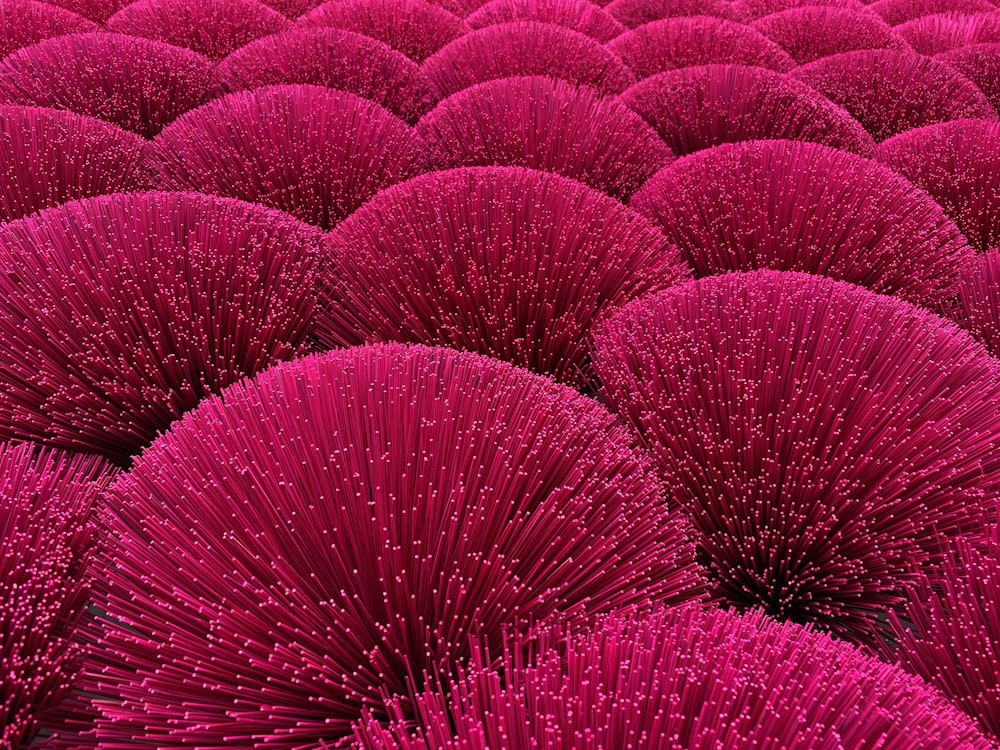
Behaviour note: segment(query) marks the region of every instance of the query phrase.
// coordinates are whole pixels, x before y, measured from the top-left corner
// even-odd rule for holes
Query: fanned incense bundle
[[[151,139],[177,117],[205,102],[211,85],[212,65],[208,59],[191,51],[161,43],[120,34],[89,33],[56,37],[19,50],[0,62],[0,103],[56,108],[100,119]]]
[[[699,534],[700,553],[717,593],[732,607],[758,609],[784,620],[815,624],[840,637],[873,646],[888,627],[884,616],[903,605],[906,588],[934,569],[946,555],[950,538],[978,533],[995,506],[1000,479],[1000,366],[968,334],[929,311],[832,279],[788,272],[760,271],[704,278],[635,302],[616,314],[596,336],[594,366],[610,404],[629,422],[652,451],[675,501],[689,509]]]
[[[384,716],[383,697],[421,692],[425,674],[444,678],[470,653],[469,636],[495,650],[518,622],[527,626],[555,613],[562,616],[699,598],[703,585],[685,517],[668,510],[651,467],[614,417],[599,404],[549,380],[494,360],[450,350],[393,345],[340,351],[286,363],[207,400],[152,446],[108,493],[110,534],[119,541],[104,557],[95,600],[108,617],[84,688],[102,714],[95,731],[102,747],[122,747],[137,739],[159,744],[257,748],[324,747],[346,738],[365,708]]]
[[[281,360],[302,354],[314,304],[313,289],[319,232],[278,212],[236,201],[193,194],[145,193],[102,197],[73,202],[0,228],[0,439],[32,440],[71,450],[100,454],[122,465],[205,396]]]
[[[637,750],[744,750],[755,747],[807,750],[878,747],[887,750],[984,750],[992,746],[968,718],[922,682],[847,645],[797,625],[777,623],[757,612],[740,617],[720,610],[701,611],[689,607],[657,612],[641,617],[610,615],[587,632],[570,635],[549,627],[532,644],[535,653],[527,660],[519,650],[504,650],[494,666],[482,652],[450,690],[426,693],[417,699],[417,722],[392,721],[386,726],[370,718],[356,731],[358,745],[366,750],[458,750],[500,748],[508,750],[606,748]]]

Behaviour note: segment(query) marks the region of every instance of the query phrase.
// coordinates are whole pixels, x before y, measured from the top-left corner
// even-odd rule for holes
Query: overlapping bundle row
[[[1000,52],[1000,8],[985,0],[0,0],[0,748],[286,748],[665,749],[988,748],[1000,746]]]

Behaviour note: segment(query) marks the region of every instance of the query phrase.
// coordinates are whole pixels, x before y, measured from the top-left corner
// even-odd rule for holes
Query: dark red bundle
[[[974,263],[964,268],[959,280],[957,305],[952,316],[977,339],[982,342],[993,355],[1000,357],[1000,250],[991,250],[978,257]]]
[[[1000,43],[1000,13],[966,15],[958,13],[947,13],[924,16],[907,22],[896,27],[897,32],[908,41],[917,52],[927,55],[935,55],[956,48],[981,43]]]
[[[704,278],[635,302],[616,314],[596,336],[594,366],[608,400],[642,437],[653,452],[676,502],[689,509],[699,533],[700,553],[718,595],[735,608],[757,607],[783,620],[812,623],[850,641],[874,645],[887,628],[886,612],[901,608],[907,588],[941,563],[952,537],[982,533],[983,518],[995,509],[1000,473],[1000,365],[965,332],[931,312],[844,282],[789,272],[761,271]]]
[[[608,48],[622,59],[635,73],[640,80],[668,70],[706,64],[735,64],[762,67],[785,72],[795,67],[795,61],[776,44],[752,28],[739,23],[706,17],[675,17],[649,23],[620,36],[608,44]]]
[[[95,31],[99,28],[96,23],[63,8],[34,0],[0,0],[0,60],[16,50],[48,38],[69,34]]]
[[[556,24],[584,34],[602,43],[607,42],[624,32],[625,28],[607,12],[587,0],[492,0],[465,18],[467,24],[474,29],[517,21],[532,21]]]
[[[300,26],[319,26],[337,28],[365,35],[380,41],[401,52],[419,64],[452,41],[471,31],[463,20],[444,9],[423,0],[330,0],[304,15],[296,24]]]
[[[988,0],[878,0],[869,5],[869,9],[880,16],[888,23],[894,27],[912,20],[926,16],[951,12],[966,15],[995,12],[997,8]]]
[[[577,86],[589,86],[605,94],[616,95],[635,82],[635,78],[626,65],[604,45],[585,35],[557,25],[526,21],[495,25],[472,31],[449,44],[424,62],[424,70],[442,98],[488,80],[525,76],[544,76],[567,81]]]
[[[970,45],[953,49],[936,55],[935,59],[952,67],[971,81],[980,89],[995,110],[1000,111],[1000,44],[983,43]]]
[[[118,192],[136,191],[148,188],[149,176],[144,166],[147,142],[139,136],[103,121],[69,112],[45,108],[0,105],[0,223],[17,219],[37,211],[77,199]]]
[[[651,22],[671,17],[708,16],[732,20],[742,20],[742,15],[735,9],[735,5],[728,0],[614,0],[605,6],[605,10],[628,28],[636,28]]]
[[[769,15],[786,11],[793,8],[808,7],[826,7],[865,12],[866,4],[860,0],[735,0],[731,3],[739,19],[749,23]]]
[[[755,747],[788,750],[825,750],[831,748],[881,748],[885,750],[973,750],[992,746],[969,719],[922,682],[849,646],[796,625],[778,623],[756,612],[740,617],[727,612],[683,607],[640,616],[613,615],[602,619],[595,628],[576,635],[548,627],[530,644],[535,652],[526,660],[521,648],[504,650],[497,664],[481,651],[450,690],[424,693],[418,700],[419,720],[408,724],[398,718],[386,726],[369,718],[356,729],[357,744],[368,750],[438,750],[632,748],[647,750],[742,750]]]
[[[702,584],[685,518],[667,510],[652,468],[614,417],[599,404],[549,380],[494,360],[453,350],[393,345],[340,351],[284,364],[207,400],[152,446],[108,493],[108,531],[118,541],[104,556],[96,602],[107,615],[85,689],[102,713],[95,732],[103,749],[134,747],[135,741],[209,748],[325,748],[348,736],[365,707],[382,716],[382,698],[422,691],[426,674],[444,678],[465,659],[473,633],[486,648],[498,649],[510,628],[558,613],[568,616],[699,598]]]
[[[411,125],[434,106],[435,100],[430,83],[417,64],[398,51],[370,37],[336,28],[302,27],[252,42],[224,59],[216,69],[217,88],[222,93],[286,84],[312,84],[345,91],[375,102]]]
[[[332,227],[385,187],[422,172],[425,158],[420,140],[406,123],[371,101],[345,92],[310,85],[287,85],[230,94],[185,115],[159,135],[153,145],[152,160],[155,166],[157,185],[168,190],[189,190],[236,198],[283,210],[306,222],[326,228]]]
[[[11,750],[44,746],[40,739],[73,713],[65,701],[80,679],[84,653],[78,627],[87,605],[90,583],[88,568],[96,546],[97,532],[94,516],[97,498],[112,477],[108,466],[96,457],[76,456],[26,445],[0,444],[0,747]]]
[[[867,156],[874,155],[875,143],[862,126],[845,111],[794,77],[759,67],[735,65],[709,65],[688,67],[658,74],[645,79],[625,91],[619,99],[652,125],[675,154],[684,155],[725,143],[769,139],[783,139],[815,142]]]
[[[217,62],[239,48],[255,39],[281,31],[289,22],[283,15],[257,0],[136,0],[108,19],[106,26],[111,31],[150,39],[193,50]]]
[[[211,82],[212,68],[210,61],[196,53],[165,44],[120,34],[88,33],[53,38],[19,50],[0,62],[0,102],[67,110],[106,121],[150,139],[170,122],[206,100]]]
[[[910,49],[909,44],[886,23],[877,16],[869,12],[816,6],[795,8],[766,16],[752,23],[752,27],[782,47],[800,65],[820,58],[849,51],[869,49]]]
[[[333,231],[321,279],[315,336],[321,345],[329,348],[375,341],[397,341],[445,345],[498,357],[579,387],[593,386],[588,351],[589,331],[620,305],[691,277],[675,248],[648,222],[614,200],[575,181],[542,172],[500,167],[463,169],[428,174],[381,193]]]
[[[997,115],[981,91],[970,81],[950,66],[913,52],[888,50],[863,50],[830,56],[797,68],[792,74],[844,108],[863,125],[877,142],[911,129],[939,122],[967,118],[996,119]]]
[[[240,202],[192,194],[147,193],[101,197],[70,203],[0,228],[0,440],[31,440],[66,449],[101,454],[121,465],[205,396],[281,360],[303,353],[314,304],[313,289],[319,232],[280,213]]]
[[[770,269],[818,274],[864,286],[881,294],[892,294],[919,305],[933,306],[956,295],[959,271],[974,255],[958,228],[927,194],[880,163],[816,144],[787,141],[762,141],[722,146],[681,159],[654,177],[633,197],[632,206],[658,223],[700,277],[735,271]]]
[[[968,239],[970,244],[980,252],[1000,246],[1000,124],[994,120],[957,120],[908,131],[878,145],[877,158],[929,193],[955,222]]]
[[[977,546],[964,539],[956,542],[950,555],[935,576],[935,586],[928,581],[913,590],[903,619],[893,616],[894,635],[899,648],[890,652],[905,669],[921,677],[942,692],[949,700],[975,719],[994,741],[1000,740],[1000,529],[994,526],[986,543]]]
[[[605,98],[592,89],[576,87],[567,82],[543,77],[497,79],[470,87],[444,100],[418,123],[417,131],[427,145],[430,164],[439,169],[463,166],[519,166],[562,174],[625,201],[655,173],[674,159],[673,153],[642,118],[616,99]]]

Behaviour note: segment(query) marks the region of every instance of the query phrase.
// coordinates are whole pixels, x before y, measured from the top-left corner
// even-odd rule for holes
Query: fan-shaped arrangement
[[[475,29],[493,25],[519,21],[534,21],[559,25],[584,34],[603,44],[624,32],[626,28],[607,12],[586,0],[492,0],[467,16],[466,23]]]
[[[56,37],[19,50],[0,62],[0,103],[28,105],[66,110],[103,120],[148,138],[155,136],[163,127],[185,112],[196,107],[206,99],[211,84],[212,66],[203,56],[170,45],[120,34],[90,33]]]
[[[253,40],[279,31],[288,25],[287,18],[257,0],[136,0],[108,19],[105,25],[109,30],[163,42],[193,50],[215,61],[220,60],[235,50]]]
[[[604,98],[590,88],[577,88],[567,82],[541,77],[527,77],[491,81],[471,87],[444,100],[418,124],[417,130],[426,144],[431,164],[438,168],[497,165],[518,166],[554,172],[575,179],[625,201],[645,182],[674,158],[671,151],[642,119],[616,99]]]
[[[994,741],[1000,740],[1000,529],[994,526],[985,545],[979,546],[964,540],[956,541],[951,555],[942,566],[940,583],[937,589],[927,582],[913,590],[904,621],[893,616],[894,634],[900,644],[898,651],[893,653],[904,667],[940,690],[949,700],[975,718]]]
[[[60,448],[101,454],[121,465],[207,395],[279,361],[303,352],[314,303],[312,292],[317,257],[318,233],[282,214],[235,201],[194,195],[150,193],[102,197],[70,203],[0,228],[0,418],[0,439],[33,440]]]
[[[984,95],[974,84],[951,67],[913,52],[888,50],[864,50],[833,55],[797,68],[792,74],[844,108],[867,129],[877,142],[907,130],[939,122],[965,118],[995,119],[997,115]]]
[[[287,748],[323,745],[347,736],[365,707],[382,714],[380,690],[403,697],[432,673],[444,678],[468,651],[472,633],[490,648],[500,648],[507,628],[555,613],[602,612],[611,607],[688,600],[702,591],[684,518],[668,511],[650,466],[615,419],[598,404],[550,381],[488,358],[446,350],[389,346],[353,349],[287,363],[208,400],[154,444],[108,494],[115,511],[107,516],[111,535],[122,540],[104,556],[97,602],[104,612],[99,654],[84,685],[102,713],[95,732],[104,742],[119,743],[139,737],[155,743]]]
[[[949,537],[981,533],[983,519],[993,510],[1000,473],[1000,386],[998,365],[973,338],[930,312],[843,282],[791,272],[760,271],[701,279],[633,303],[613,317],[596,336],[594,367],[605,388],[605,396],[651,448],[675,500],[691,511],[715,592],[735,607],[756,607],[785,620],[814,623],[842,637],[871,645],[886,626],[885,613],[901,606],[906,587],[932,571],[945,555]]]
[[[17,50],[48,38],[69,34],[95,31],[99,28],[96,23],[63,8],[34,0],[1,0],[0,5],[0,59]]]
[[[956,48],[979,43],[1000,43],[1000,13],[968,15],[949,13],[925,16],[909,21],[896,27],[897,32],[910,43],[914,50],[926,55],[934,55]]]
[[[816,144],[786,141],[761,141],[722,146],[681,159],[652,178],[633,199],[632,206],[658,223],[700,276],[765,268],[821,274],[930,306],[955,296],[959,272],[973,254],[958,228],[929,196],[885,166],[858,156]]]
[[[607,94],[617,94],[636,81],[628,67],[606,46],[581,33],[553,24],[526,21],[495,25],[473,31],[455,40],[425,61],[423,69],[442,98],[477,84],[494,79],[523,76],[545,76],[567,81],[579,86],[589,86]]]
[[[439,750],[984,750],[998,743],[1000,426],[1000,0],[0,0],[0,750],[435,748]]]
[[[668,70],[706,64],[735,64],[755,66],[786,72],[795,66],[795,61],[776,44],[749,26],[716,18],[702,17],[676,17],[648,23],[618,37],[608,44],[608,48],[622,59],[635,73],[640,80]]]
[[[759,67],[734,65],[709,65],[688,67],[662,73],[645,79],[623,92],[621,100],[653,126],[675,154],[684,155],[724,143],[771,139],[785,139],[815,142],[867,156],[874,155],[875,143],[862,126],[845,111],[796,78]]]
[[[463,20],[444,9],[423,0],[332,0],[319,6],[299,19],[298,25],[334,27],[362,34],[383,42],[419,63],[470,30]]]
[[[305,27],[257,40],[236,51],[219,64],[216,70],[217,88],[224,93],[284,84],[312,84],[349,92],[375,102],[412,125],[434,106],[435,100],[430,84],[417,64],[401,53],[372,38],[335,28]]]
[[[806,6],[791,9],[763,17],[753,23],[752,27],[781,46],[800,65],[824,57],[854,50],[875,49],[910,49],[909,44],[887,24],[873,13],[818,6]]]
[[[452,346],[498,357],[577,386],[592,386],[587,344],[589,329],[616,307],[690,277],[677,252],[655,228],[616,201],[567,178],[517,168],[478,168],[428,174],[380,194],[336,229],[321,275],[320,305],[315,336],[326,347],[391,340]]]
[[[357,735],[361,746],[375,750],[488,747],[578,749],[584,737],[592,747],[640,747],[655,750],[708,750],[770,747],[797,750],[832,747],[882,747],[896,750],[991,747],[968,718],[921,682],[846,645],[796,625],[776,623],[757,613],[741,617],[725,612],[685,608],[638,617],[608,616],[589,632],[573,636],[550,627],[537,638],[536,655],[527,661],[516,651],[504,651],[501,667],[492,667],[482,653],[450,691],[426,693],[417,699],[421,719],[417,732],[399,720],[386,727],[370,719]]]
[[[141,190],[147,187],[149,176],[144,165],[147,143],[140,137],[97,119],[54,109],[0,105],[0,224],[71,200],[118,192]]]
[[[943,14],[948,12],[969,15],[994,12],[997,8],[988,0],[878,0],[868,6],[871,11],[879,15],[888,23],[894,27],[924,16]]]
[[[241,199],[280,209],[304,221],[329,229],[383,188],[421,172],[424,152],[413,130],[382,107],[355,95],[316,86],[288,85],[231,94],[191,112],[160,134],[152,146],[158,185],[164,189],[196,191]]]
[[[37,747],[36,741],[64,719],[63,701],[79,683],[84,651],[78,628],[89,599],[89,578],[87,573],[98,535],[94,511],[98,496],[112,476],[101,459],[33,448],[29,445],[13,446],[0,443],[0,634],[0,745],[6,748]]]
[[[959,120],[925,127],[903,133],[878,145],[878,158],[931,195],[957,224],[973,246],[981,252],[1000,245],[1000,122],[978,120]]]

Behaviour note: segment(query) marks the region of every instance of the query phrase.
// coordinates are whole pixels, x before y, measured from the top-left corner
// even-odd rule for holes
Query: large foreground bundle
[[[108,493],[110,533],[119,541],[104,557],[97,600],[107,618],[85,689],[102,713],[95,734],[108,748],[137,739],[160,744],[260,748],[321,747],[348,735],[366,707],[383,716],[382,695],[406,696],[433,675],[445,680],[468,652],[473,633],[489,649],[499,649],[509,626],[537,622],[551,613],[600,613],[613,607],[688,600],[701,593],[686,521],[668,511],[651,468],[615,419],[598,404],[548,380],[500,362],[449,350],[390,346],[346,350],[284,364],[206,401],[152,446]]]
[[[756,607],[785,620],[812,622],[844,638],[871,644],[886,626],[885,614],[903,603],[905,590],[944,558],[950,537],[979,534],[1000,489],[1000,375],[997,363],[969,335],[926,310],[834,280],[786,272],[760,271],[697,280],[634,303],[612,318],[596,338],[594,364],[608,399],[650,446],[676,500],[689,509],[700,534],[700,550],[718,594],[735,607]]]

